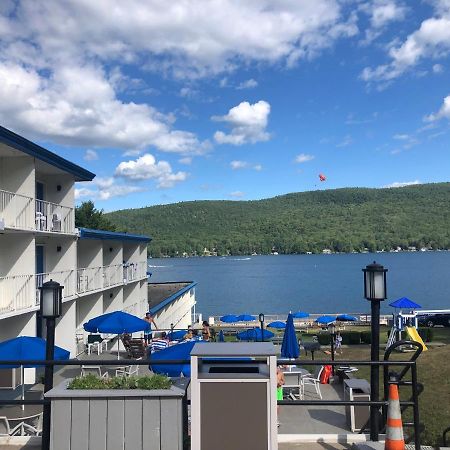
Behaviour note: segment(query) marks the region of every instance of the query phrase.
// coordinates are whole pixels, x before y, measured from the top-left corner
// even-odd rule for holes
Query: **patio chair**
[[[146,354],[146,348],[143,340],[141,339],[131,339],[129,342],[129,354],[131,358],[138,359],[143,358]]]
[[[136,375],[138,375],[139,371],[139,365],[129,365],[131,366],[118,367],[116,370],[115,375],[118,376],[122,376],[126,377]],[[143,358],[139,358],[137,359],[141,359]]]
[[[42,436],[43,418],[43,413],[39,413],[31,416],[14,419],[9,419],[9,421],[19,421],[20,433],[21,436]]]
[[[320,376],[324,368],[324,366],[320,366],[320,368],[316,369],[314,375],[307,375],[302,377],[301,380],[303,398],[304,398],[305,388],[307,386],[314,386],[315,390],[315,393],[320,397],[318,398],[322,399],[322,395],[320,389]]]
[[[108,372],[104,372],[103,374],[100,366],[92,366],[82,365],[81,368],[81,376],[85,376],[89,374],[92,374],[100,378],[108,378]]]
[[[102,343],[103,339],[100,334],[91,334],[87,336],[87,352],[89,356],[93,350],[97,352],[99,356],[102,351],[103,347]]]
[[[9,419],[5,416],[0,416],[0,436],[15,436],[20,434],[22,423],[17,424],[17,425],[12,428],[11,428]]]

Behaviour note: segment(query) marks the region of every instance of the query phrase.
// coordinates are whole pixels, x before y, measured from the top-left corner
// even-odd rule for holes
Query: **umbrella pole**
[[[120,336],[118,333],[118,341],[117,356],[118,361],[120,358],[119,352],[120,340]]]
[[[21,399],[24,400],[25,400],[25,387],[24,372],[24,368],[22,364],[21,367],[21,376],[22,388],[22,392]],[[26,410],[25,409],[25,405],[23,403],[21,406],[22,411]]]

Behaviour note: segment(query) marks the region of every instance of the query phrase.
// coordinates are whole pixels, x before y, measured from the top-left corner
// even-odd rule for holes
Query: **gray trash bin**
[[[272,343],[209,343],[195,345],[191,353],[191,436],[192,450],[246,450],[250,449],[277,450],[276,401],[276,351]],[[251,359],[251,363],[240,362],[239,358]]]
[[[348,379],[344,381],[344,400],[357,401],[370,401],[370,385],[366,380],[360,379]],[[352,432],[359,432],[369,419],[370,413],[370,406],[358,406],[348,405],[346,408],[346,414],[347,424]]]

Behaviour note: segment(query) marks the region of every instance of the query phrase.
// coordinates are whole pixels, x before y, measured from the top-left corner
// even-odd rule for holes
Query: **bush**
[[[356,345],[361,343],[361,332],[359,331],[342,331],[340,333],[342,337],[342,344],[345,345]]]
[[[92,374],[84,376],[76,377],[68,384],[68,389],[78,390],[97,389],[140,389],[147,390],[170,389],[172,383],[168,377],[159,374],[151,376],[133,377],[122,377],[100,378]]]
[[[360,335],[361,337],[361,342],[365,344],[371,344],[371,331],[369,330],[364,330],[366,331],[361,331]],[[380,339],[381,341],[381,337],[382,333],[380,333]]]
[[[318,341],[320,345],[330,345],[331,343],[330,334],[328,333],[320,333],[316,336],[318,336]]]
[[[432,341],[434,337],[433,330],[432,328],[424,327],[419,327],[418,330],[419,335],[425,343],[426,342],[430,342]]]

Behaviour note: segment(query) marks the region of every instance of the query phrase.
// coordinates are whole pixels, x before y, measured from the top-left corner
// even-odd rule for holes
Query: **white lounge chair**
[[[0,416],[0,436],[15,436],[20,435],[20,434],[23,424],[22,422],[11,428],[10,422],[8,418],[5,416]]]
[[[127,377],[135,375],[137,376],[139,372],[139,365],[129,365],[131,366],[118,367],[116,370],[115,375],[118,376],[123,376]],[[143,358],[138,358],[141,359]]]
[[[92,374],[98,377],[103,378],[108,378],[108,372],[103,372],[103,374],[100,366],[92,366],[82,365],[81,368],[81,375],[84,376],[89,375],[87,374]]]
[[[12,419],[15,420],[21,420],[22,422],[20,423],[21,427],[21,431],[20,435],[25,436],[42,436],[43,418],[43,412],[38,414],[18,419]]]
[[[309,385],[310,386],[314,386],[315,390],[315,393],[320,397],[318,398],[322,399],[322,395],[320,389],[320,377],[322,372],[325,366],[321,366],[320,368],[316,370],[315,374],[313,375],[308,376],[308,375],[302,377],[301,380],[303,396],[304,399],[305,389],[305,387]]]

